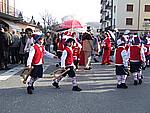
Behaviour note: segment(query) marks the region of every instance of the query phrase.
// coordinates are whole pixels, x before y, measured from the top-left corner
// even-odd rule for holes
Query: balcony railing
[[[100,14],[103,14],[107,12],[106,10],[102,9],[100,10]]]
[[[106,1],[108,0],[101,0],[101,4],[104,3],[108,2]]]
[[[108,9],[112,9],[112,6],[109,2],[107,3],[105,8]]]
[[[107,20],[100,19],[100,23],[105,23],[106,21]]]
[[[106,15],[105,19],[107,20],[111,20],[112,19],[110,14],[108,15]]]
[[[102,23],[103,19],[100,19],[100,23]]]

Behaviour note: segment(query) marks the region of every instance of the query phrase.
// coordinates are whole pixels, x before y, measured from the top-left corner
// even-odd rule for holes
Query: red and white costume
[[[141,78],[142,74],[142,70],[141,63],[146,61],[144,51],[141,45],[140,44],[140,39],[137,37],[133,37],[133,42],[132,40],[133,45],[130,46],[129,50],[128,54],[129,52],[130,64],[130,70],[132,74],[133,72],[134,80],[134,85],[137,85],[138,81],[136,80],[139,80],[139,84],[143,83],[142,82]]]
[[[62,54],[61,61],[61,67],[65,67],[64,68],[68,66],[74,66],[74,65],[73,61],[74,63],[73,52],[72,47],[67,46],[67,48],[66,46]]]
[[[42,65],[44,62],[43,57],[44,55],[48,57],[52,58],[56,55],[54,55],[50,53],[45,50],[44,46],[38,44],[34,44],[36,45],[31,46],[28,59],[27,62],[27,66],[31,65],[29,66],[34,65]]]
[[[109,37],[108,36],[103,40],[102,45],[104,50],[103,53],[102,60],[102,64],[110,64],[110,60],[111,46],[111,42]]]
[[[117,40],[118,48],[116,48],[115,55],[115,62],[116,70],[117,84],[117,88],[127,88],[126,84],[125,83],[127,76],[127,70],[126,70],[128,67],[128,60],[127,51],[125,50],[125,46],[123,45],[121,47],[121,44],[124,44],[126,43],[120,39]]]

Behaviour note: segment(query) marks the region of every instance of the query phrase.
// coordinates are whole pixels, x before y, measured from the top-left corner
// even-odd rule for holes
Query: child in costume
[[[123,37],[119,37],[121,38],[117,40],[117,43],[118,47],[116,48],[115,57],[115,63],[116,71],[117,83],[118,81],[117,86],[117,88],[121,88],[125,89],[128,88],[128,87],[125,82],[126,82],[127,74],[128,64],[128,60],[127,51],[125,49],[125,41]]]
[[[140,38],[136,35],[134,36],[133,36],[132,40],[132,44],[129,48],[130,64],[130,70],[132,74],[133,72],[134,80],[134,85],[142,84],[142,63],[145,63],[146,59],[145,58],[144,51],[141,45],[139,44],[141,43]]]
[[[31,46],[28,59],[27,62],[28,69],[29,68],[33,68],[33,69],[30,75],[31,77],[28,83],[27,92],[28,94],[32,94],[34,92],[32,92],[34,89],[33,85],[35,81],[39,78],[42,78],[43,74],[43,70],[44,58],[43,60],[44,55],[51,58],[56,58],[58,57],[46,51],[43,45],[42,44],[44,43],[44,39],[43,35],[39,33],[40,34],[36,34],[34,38],[35,42],[36,43],[32,46]]]
[[[73,52],[72,48],[74,41],[74,39],[70,38],[66,40],[65,45],[66,43],[64,50],[62,54],[61,61],[61,68],[64,69],[64,70],[69,68],[70,70],[68,71],[63,75],[57,79],[55,79],[53,83],[51,84],[57,88],[61,88],[59,86],[59,81],[68,74],[72,81],[73,88],[71,89],[74,91],[79,91],[83,90],[79,88],[77,84],[76,75],[74,70],[75,66],[73,62],[74,62],[73,56]]]

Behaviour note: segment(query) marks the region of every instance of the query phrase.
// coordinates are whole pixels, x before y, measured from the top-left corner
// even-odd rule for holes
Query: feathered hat
[[[36,33],[32,33],[34,34],[32,35],[34,39],[34,42],[36,42],[41,38],[45,35],[44,34],[40,32],[34,32]]]
[[[132,40],[132,44],[135,45],[139,45],[141,42],[140,38],[136,35],[133,35]]]

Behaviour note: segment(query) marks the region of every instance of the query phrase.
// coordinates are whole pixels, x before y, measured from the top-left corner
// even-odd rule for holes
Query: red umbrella
[[[64,21],[60,26],[62,28],[83,28],[80,22],[76,20],[66,20],[68,21]]]

